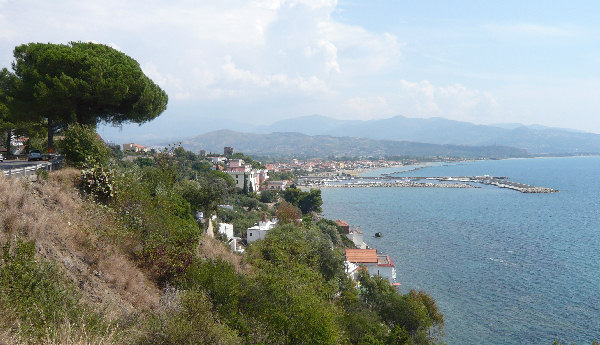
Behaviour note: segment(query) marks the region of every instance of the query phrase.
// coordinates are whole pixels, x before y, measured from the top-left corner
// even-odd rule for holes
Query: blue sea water
[[[397,276],[404,293],[412,289],[423,289],[434,297],[445,316],[446,323],[444,340],[448,345],[469,344],[551,344],[555,341],[590,345],[594,339],[600,340],[600,157],[570,157],[484,161],[432,166],[396,176],[470,176],[479,175],[508,176],[511,181],[559,189],[557,194],[525,194],[491,185],[479,189],[407,188],[347,188],[322,190],[324,216],[333,219],[343,219],[362,230],[368,245],[390,255],[396,264]],[[375,232],[383,232],[383,238],[373,238]],[[390,173],[401,169],[392,168],[379,171]]]

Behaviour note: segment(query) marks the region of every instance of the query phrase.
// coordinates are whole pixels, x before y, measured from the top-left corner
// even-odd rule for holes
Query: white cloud
[[[238,68],[232,60],[230,56],[227,56],[222,67],[225,79],[224,81],[231,84],[229,88],[241,90],[248,89],[247,86],[264,89],[273,87],[281,90],[281,88],[290,89],[295,92],[301,92],[307,94],[320,94],[329,92],[327,85],[316,76],[311,76],[307,78],[303,77],[290,77],[284,73],[262,75],[251,71]]]

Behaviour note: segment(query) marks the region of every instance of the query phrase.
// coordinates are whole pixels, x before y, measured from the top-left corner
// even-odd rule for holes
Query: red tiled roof
[[[346,249],[346,258],[349,262],[356,263],[377,263],[378,261],[376,249]]]
[[[350,225],[346,222],[342,220],[336,220],[336,224],[343,227],[344,226],[348,226]]]

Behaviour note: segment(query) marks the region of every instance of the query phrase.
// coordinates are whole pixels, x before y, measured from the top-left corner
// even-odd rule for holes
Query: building
[[[357,274],[361,268],[367,269],[370,275],[374,276],[376,275],[388,279],[392,284],[395,283],[396,277],[396,273],[394,264],[391,258],[387,255],[377,253],[376,249],[346,249],[346,260],[345,265],[347,274],[355,279]]]
[[[123,151],[143,152],[149,152],[150,150],[146,147],[138,144],[132,143],[125,143],[127,144],[123,144]]]
[[[344,230],[345,234],[349,234],[350,227],[348,223],[342,220],[338,220],[340,219],[336,220],[336,224],[342,228]]]
[[[360,230],[359,228],[354,227],[350,227],[350,225],[346,222],[340,219],[336,220],[336,224],[341,227],[344,231],[346,235],[355,245],[357,247],[361,249],[366,249],[367,247],[366,243],[364,243],[363,234]]]
[[[273,229],[277,224],[277,219],[268,220],[266,214],[263,214],[263,219],[257,224],[252,227],[247,229],[247,237],[246,239],[248,244],[258,240],[261,240],[265,238],[269,230]]]
[[[354,244],[357,248],[364,249],[368,248],[367,247],[366,243],[365,243],[363,238],[363,234],[360,229],[355,227],[351,227],[349,231],[346,235]]]
[[[210,159],[213,164],[215,164],[224,163],[227,159],[225,157],[218,156],[214,157],[206,157]]]
[[[241,159],[232,159],[227,161],[227,165],[224,171],[234,178],[233,179],[236,183],[236,187],[243,189],[245,184],[249,190],[256,192],[260,190],[260,187],[263,183],[268,177],[267,170],[259,169],[254,169],[249,165],[245,164],[245,162]]]
[[[234,151],[233,147],[224,147],[224,156],[231,156],[233,155]]]
[[[233,226],[232,224],[224,223],[219,223],[219,226],[218,233],[226,235],[228,241],[233,239],[234,237],[234,233]]]
[[[267,182],[266,186],[266,190],[283,191],[289,187],[292,183],[291,181],[287,180],[284,180],[280,181],[271,181]]]

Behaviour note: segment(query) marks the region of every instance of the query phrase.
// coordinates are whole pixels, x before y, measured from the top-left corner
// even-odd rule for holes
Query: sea
[[[591,344],[594,339],[600,341],[600,157],[565,157],[556,158],[513,159],[431,164],[415,171],[407,171],[414,167],[391,168],[368,172],[369,177],[391,172],[395,176],[475,176],[480,175],[507,176],[510,181],[557,189],[559,193],[543,194],[526,194],[493,186],[463,189],[443,188],[322,188],[323,213],[327,218],[346,220],[351,226],[359,226],[369,247],[390,255],[394,261],[402,294],[414,289],[427,291],[434,298],[445,317],[445,343],[450,345],[467,344],[551,344],[556,340],[564,343]],[[384,235],[379,238],[373,237],[378,231]]]

